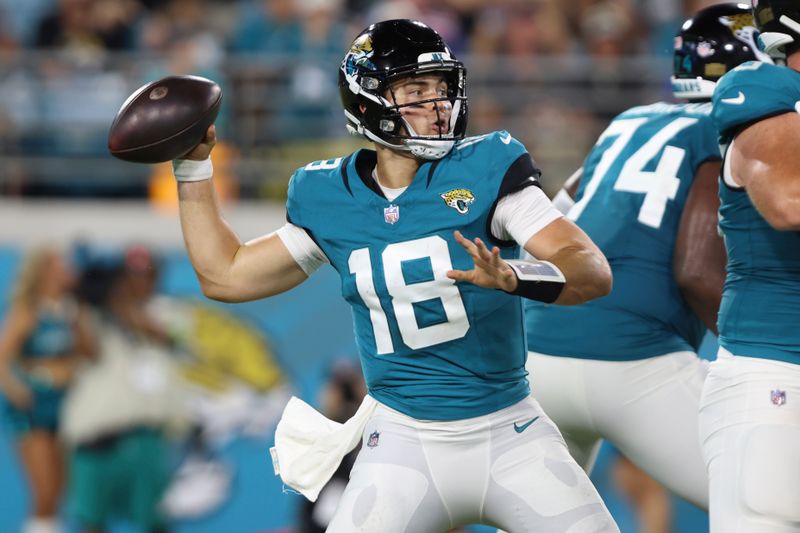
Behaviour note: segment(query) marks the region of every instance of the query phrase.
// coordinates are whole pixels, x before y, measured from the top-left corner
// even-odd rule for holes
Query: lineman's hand
[[[459,231],[455,231],[454,235],[458,243],[467,251],[474,261],[474,268],[470,270],[451,270],[446,273],[448,277],[455,280],[469,282],[482,287],[498,289],[511,292],[517,288],[517,278],[513,271],[500,256],[500,249],[496,246],[489,250],[480,238],[475,238],[473,242],[465,238]]]
[[[211,125],[206,132],[203,141],[189,152],[179,159],[185,159],[198,161],[202,161],[208,158],[216,143],[216,133],[215,126]]]

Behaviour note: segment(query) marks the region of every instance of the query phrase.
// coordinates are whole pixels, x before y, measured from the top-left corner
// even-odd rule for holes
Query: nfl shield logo
[[[708,57],[714,54],[715,50],[711,44],[707,42],[700,42],[697,46],[696,50],[698,55],[702,58]]]
[[[380,434],[378,431],[374,431],[376,432],[371,433],[368,439],[367,446],[370,448],[378,447],[377,446],[379,443],[379,438]]]
[[[393,204],[388,207],[384,208],[384,219],[386,223],[392,224],[396,223],[399,219],[399,206],[393,205]]]
[[[778,389],[771,391],[771,400],[774,405],[780,406],[786,404],[786,395],[785,391]]]

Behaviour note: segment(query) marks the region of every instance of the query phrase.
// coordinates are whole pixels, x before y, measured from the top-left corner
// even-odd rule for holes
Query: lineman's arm
[[[571,208],[575,203],[578,188],[580,184],[583,174],[583,167],[580,167],[565,181],[562,187],[553,198],[552,202],[554,207],[562,213],[566,215]]]
[[[800,129],[800,114],[790,112],[759,121],[749,126],[737,135],[729,150],[731,176],[735,183],[745,188],[755,207],[768,223],[778,230],[795,231],[800,230],[800,161],[800,138],[797,134]]]
[[[720,167],[720,161],[710,161],[701,165],[698,169],[687,199],[679,226],[673,259],[673,269],[675,280],[688,304],[709,329],[717,334],[717,317],[725,278],[726,258],[724,243],[718,232],[718,211],[719,207],[718,182]]]
[[[277,294],[289,290],[308,278],[275,232],[243,244],[222,216],[211,179],[202,179],[197,181],[185,181],[178,184],[181,227],[188,252],[204,294],[211,299],[229,302],[249,301]],[[209,130],[203,143],[186,155],[185,159],[200,161],[207,159],[216,139],[213,125]]]

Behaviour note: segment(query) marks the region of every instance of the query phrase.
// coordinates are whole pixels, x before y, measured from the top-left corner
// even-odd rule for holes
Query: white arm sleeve
[[[513,240],[523,247],[531,237],[553,221],[563,216],[552,204],[540,187],[530,186],[501,198],[497,205],[491,224],[491,232],[494,237],[503,240]]]
[[[305,273],[309,276],[329,261],[325,254],[313,239],[302,228],[288,222],[276,232],[278,236],[286,247],[294,259]]]

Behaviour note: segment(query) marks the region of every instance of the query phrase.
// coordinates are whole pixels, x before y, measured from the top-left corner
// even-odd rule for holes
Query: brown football
[[[195,76],[170,76],[147,84],[135,91],[123,104],[112,123],[108,137],[108,149],[113,156],[128,161],[142,163],[157,163],[173,160],[187,153],[202,140],[208,127],[215,122],[222,100],[222,91],[219,85],[208,79]]]

